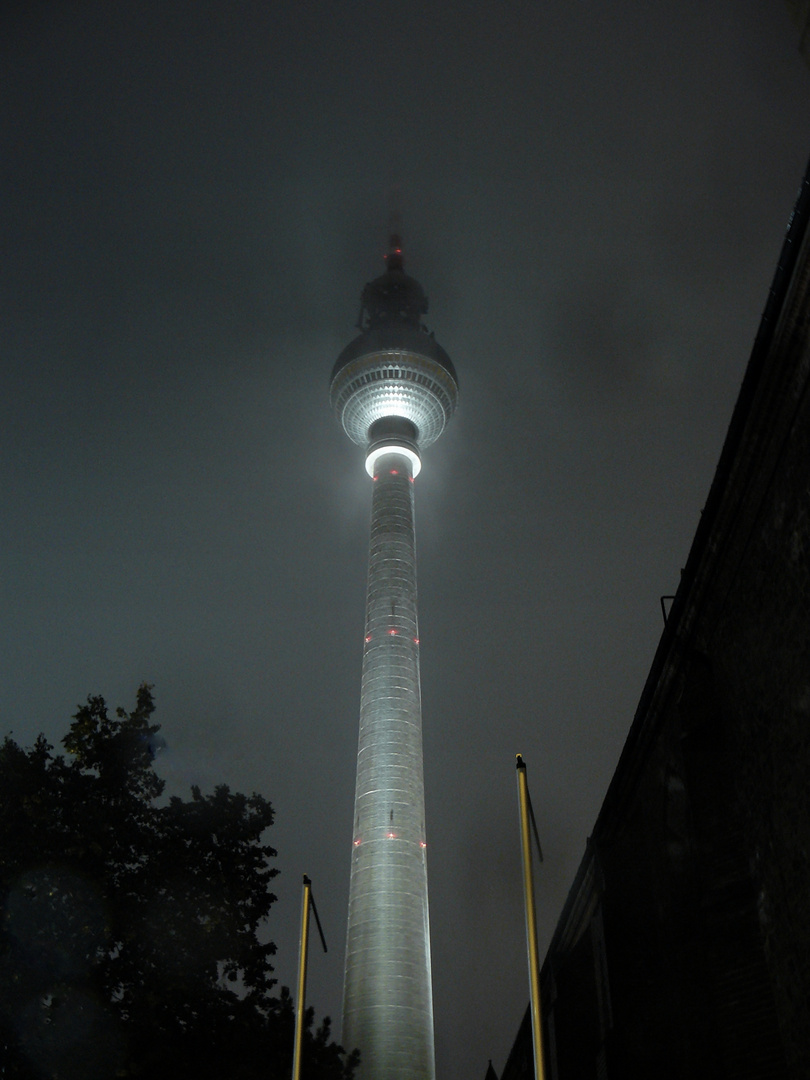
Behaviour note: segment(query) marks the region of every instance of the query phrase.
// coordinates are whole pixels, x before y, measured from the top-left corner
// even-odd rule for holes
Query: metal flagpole
[[[300,1080],[305,1010],[309,921],[310,906],[314,914],[325,953],[328,950],[311,890],[311,881],[307,875],[303,875],[303,885],[299,955],[298,985],[296,1015],[292,1080]]]
[[[520,754],[516,756],[520,818],[522,864],[523,872],[526,926],[531,1002],[533,1048],[535,1080],[545,1080],[542,1032],[540,978],[540,965],[537,936],[531,850],[530,821],[533,826],[541,860],[542,856],[528,789],[526,766]]]

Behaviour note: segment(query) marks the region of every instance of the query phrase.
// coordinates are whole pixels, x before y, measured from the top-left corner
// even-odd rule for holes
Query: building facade
[[[332,375],[330,401],[347,435],[366,450],[366,469],[373,482],[369,559],[343,1008],[343,1045],[361,1051],[360,1077],[371,1080],[432,1080],[435,1076],[423,773],[414,508],[414,482],[421,468],[421,451],[439,437],[456,406],[459,388],[451,361],[422,323],[428,302],[419,284],[404,273],[400,239],[391,237],[386,272],[363,289],[359,336],[339,356]]]
[[[810,172],[803,183],[716,473],[677,593],[666,606],[665,627],[632,727],[545,960],[542,975],[547,1076],[552,1080],[683,1080],[805,1080],[810,1072],[810,472]],[[524,1021],[502,1076],[503,1080],[532,1076],[531,1031]]]

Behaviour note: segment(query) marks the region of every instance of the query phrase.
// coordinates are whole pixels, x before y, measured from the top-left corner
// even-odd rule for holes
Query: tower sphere
[[[392,237],[385,273],[364,287],[358,324],[362,331],[340,354],[332,372],[330,399],[336,415],[350,439],[370,450],[366,468],[383,448],[394,445],[415,455],[415,467],[418,472],[419,450],[432,443],[440,436],[458,401],[458,381],[449,356],[420,320],[427,309],[427,299],[419,283],[403,272],[401,247],[397,235]]]

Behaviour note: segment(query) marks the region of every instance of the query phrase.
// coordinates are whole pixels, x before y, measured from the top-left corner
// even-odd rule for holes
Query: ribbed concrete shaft
[[[365,640],[343,1012],[343,1045],[361,1050],[360,1080],[433,1080],[435,1074],[425,838],[413,484],[409,459],[388,453],[378,460],[373,494]]]

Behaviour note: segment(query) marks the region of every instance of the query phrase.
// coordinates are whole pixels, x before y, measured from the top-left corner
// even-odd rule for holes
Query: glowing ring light
[[[421,461],[419,456],[413,448],[397,444],[380,445],[374,446],[367,455],[365,466],[369,476],[374,477],[377,460],[382,456],[389,454],[396,454],[406,457],[411,463],[411,474],[414,479],[421,470]]]

